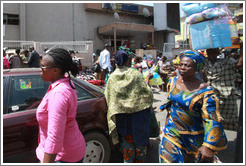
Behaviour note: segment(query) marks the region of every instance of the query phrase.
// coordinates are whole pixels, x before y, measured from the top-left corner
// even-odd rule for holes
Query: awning
[[[127,36],[136,35],[136,32],[141,32],[150,33],[151,31],[152,35],[152,43],[154,46],[154,26],[152,25],[141,24],[129,23],[116,22],[116,23],[109,24],[104,26],[98,27],[98,31],[99,35],[114,35],[115,46],[114,47],[116,52],[116,36],[118,35],[123,36]]]

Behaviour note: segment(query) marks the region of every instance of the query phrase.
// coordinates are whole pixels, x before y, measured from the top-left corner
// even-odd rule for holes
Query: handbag
[[[150,137],[154,138],[159,136],[160,134],[160,128],[156,118],[155,113],[153,109],[151,109],[150,113],[151,111],[150,118],[150,130],[149,137]]]

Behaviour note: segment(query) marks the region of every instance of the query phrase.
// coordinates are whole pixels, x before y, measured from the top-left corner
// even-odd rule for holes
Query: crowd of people
[[[3,49],[3,60],[4,58],[3,65],[3,69],[20,68],[31,67],[29,68],[36,67],[40,67],[40,62],[42,58],[42,56],[38,54],[36,50],[35,51],[34,46],[30,46],[29,50],[25,50],[27,49],[21,51],[21,49],[20,48],[16,48],[15,51],[15,53],[8,53],[8,56],[6,52],[7,50],[8,49]]]
[[[145,153],[148,140],[142,134],[148,135],[149,129],[145,124],[150,123],[146,116],[150,116],[148,112],[154,102],[149,101],[154,97],[147,90],[141,90],[142,84],[145,80],[145,87],[151,88],[150,81],[154,74],[149,71],[147,79],[144,79],[144,75],[151,67],[155,66],[155,72],[157,72],[162,80],[162,84],[159,87],[160,91],[165,91],[169,94],[166,102],[160,107],[160,111],[167,111],[166,123],[162,130],[159,154],[159,161],[164,163],[205,162],[214,162],[218,161],[215,155],[220,151],[227,148],[227,138],[224,129],[237,131],[239,118],[235,92],[235,71],[242,71],[243,61],[242,51],[243,47],[241,42],[240,52],[237,52],[238,49],[233,49],[228,54],[224,54],[224,50],[214,49],[208,49],[204,51],[196,51],[190,50],[182,52],[174,57],[171,61],[161,54],[158,57],[158,61],[145,57],[135,56],[130,60],[129,55],[125,52],[119,51],[113,56],[116,64],[116,69],[111,72],[106,85],[105,96],[109,107],[108,112],[108,121],[110,134],[115,142],[121,141],[124,162],[145,162],[146,153]],[[100,60],[104,55],[100,53],[98,65],[100,65]],[[145,123],[138,122],[145,119]],[[143,156],[140,160],[138,155]],[[225,57],[220,57],[222,53]],[[127,60],[131,62],[130,66]],[[136,98],[138,102],[134,103]]]
[[[208,49],[204,52],[189,50],[182,52],[170,61],[163,54],[158,55],[158,60],[145,56],[130,56],[131,52],[123,47],[113,55],[111,55],[111,47],[106,43],[104,47],[95,63],[99,68],[96,72],[99,80],[105,80],[105,96],[108,107],[107,119],[109,131],[113,144],[115,145],[120,143],[123,157],[123,162],[128,163],[141,163],[146,162],[147,148],[149,144],[150,126],[151,120],[150,116],[153,109],[153,92],[150,84],[155,71],[161,79],[161,84],[158,84],[160,91],[166,91],[168,95],[167,99],[158,111],[167,111],[166,121],[160,136],[161,139],[159,153],[159,161],[162,163],[183,163],[214,162],[215,154],[227,147],[227,139],[224,129],[232,130],[236,131],[238,127],[238,111],[235,93],[235,70],[243,67],[243,48],[241,42],[241,48],[236,60],[228,54],[223,58],[218,58],[222,51],[218,49]],[[70,52],[64,49],[58,48],[51,49],[41,57],[35,50],[33,46],[28,50],[24,50],[20,56],[20,49],[16,49],[15,54],[11,55],[7,58],[4,49],[3,68],[20,68],[24,66],[41,68],[41,76],[44,81],[52,82],[47,92],[37,110],[37,120],[39,124],[39,142],[36,152],[38,159],[42,162],[81,162],[85,153],[86,145],[83,136],[79,130],[76,120],[77,95],[74,85],[70,78],[71,74],[76,77],[79,73],[79,66],[73,59]]]

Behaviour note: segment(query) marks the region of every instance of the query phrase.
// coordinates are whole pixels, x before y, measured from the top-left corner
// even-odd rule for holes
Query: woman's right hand
[[[214,157],[214,151],[207,147],[203,145],[198,149],[197,155],[196,153],[196,157],[199,161],[204,162],[212,162]]]

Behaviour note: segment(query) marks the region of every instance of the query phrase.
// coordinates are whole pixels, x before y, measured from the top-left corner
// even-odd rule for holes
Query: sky
[[[153,3],[144,3],[138,2],[140,3],[136,2],[133,2],[136,4],[144,5],[149,6],[153,6]]]

